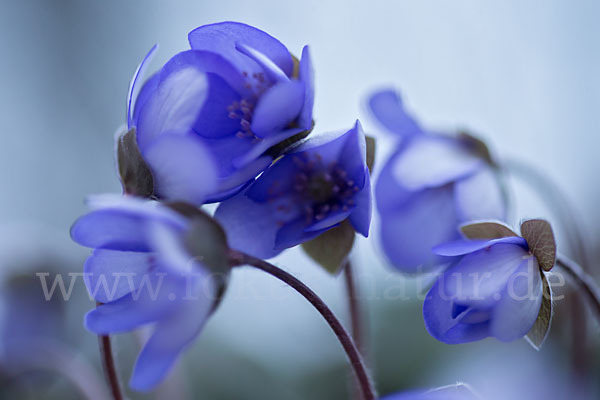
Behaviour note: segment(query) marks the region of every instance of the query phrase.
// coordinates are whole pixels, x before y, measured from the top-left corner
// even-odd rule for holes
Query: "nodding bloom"
[[[468,385],[458,383],[460,384],[446,386],[438,388],[426,390],[418,390],[389,395],[380,400],[477,400],[481,398],[476,395]]]
[[[381,237],[383,250],[393,266],[402,271],[411,273],[432,268],[443,261],[431,252],[432,246],[459,238],[458,224],[472,220],[489,219],[505,220],[505,202],[497,173],[483,143],[469,136],[450,136],[426,131],[405,111],[399,95],[390,89],[373,94],[369,101],[372,112],[385,128],[402,139],[393,154],[383,167],[375,188],[377,207],[381,217]]]
[[[190,49],[177,54],[141,86],[142,77],[156,46],[148,54],[138,68],[130,85],[127,114],[128,128],[136,128],[138,147],[154,178],[154,194],[159,198],[188,201],[198,204],[208,199],[194,190],[196,186],[205,187],[204,178],[216,168],[217,180],[211,188],[210,201],[218,201],[235,193],[267,167],[288,146],[311,130],[314,95],[313,74],[308,47],[304,47],[300,61],[295,60],[283,44],[263,31],[241,23],[225,22],[200,27],[189,33]],[[207,159],[216,163],[214,168]]]
[[[424,301],[423,312],[426,328],[433,337],[443,342],[452,344],[476,341],[491,336],[506,342],[521,338],[530,332],[540,313],[543,300],[550,295],[546,279],[541,267],[551,268],[554,262],[552,256],[549,261],[547,257],[551,244],[541,250],[539,236],[531,236],[525,239],[516,235],[506,227],[507,234],[488,236],[475,240],[459,240],[440,245],[433,249],[437,255],[454,258],[454,264],[444,272],[429,291]]]
[[[371,213],[370,177],[366,162],[365,136],[358,120],[352,129],[340,135],[312,137],[278,160],[242,193],[220,204],[214,216],[223,224],[231,247],[262,258],[271,258],[283,250],[312,239],[331,228],[337,226],[347,219],[355,230],[364,236],[368,235]]]
[[[148,326],[152,328],[152,334],[137,359],[129,385],[136,390],[149,390],[161,381],[184,348],[199,334],[216,303],[224,278],[212,273],[210,266],[202,262],[190,252],[190,240],[194,227],[194,220],[160,203],[126,196],[120,197],[105,196],[90,199],[90,205],[93,210],[76,221],[71,230],[71,236],[77,243],[95,249],[85,263],[84,275],[88,291],[98,302],[103,303],[86,315],[85,325],[88,330],[100,335],[122,333]]]

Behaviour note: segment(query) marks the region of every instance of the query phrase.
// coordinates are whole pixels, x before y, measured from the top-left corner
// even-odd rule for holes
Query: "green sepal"
[[[137,144],[135,127],[117,137],[117,157],[118,169],[123,189],[126,194],[148,198],[153,195],[154,186],[153,177],[150,169],[143,158]]]
[[[328,272],[332,274],[336,274],[342,269],[353,246],[355,235],[355,231],[348,220],[344,220],[341,224],[323,233],[316,238],[302,244],[304,251],[316,262],[320,265]]]
[[[536,257],[541,268],[549,272],[553,267],[556,261],[557,248],[553,232],[549,222],[541,219],[533,219],[525,221],[521,224],[521,235],[527,242],[531,253]]]
[[[553,314],[552,291],[545,274],[541,270],[540,272],[542,277],[543,287],[543,294],[541,306],[536,320],[532,328],[526,335],[527,341],[537,350],[539,350],[543,344],[547,336],[550,329]]]

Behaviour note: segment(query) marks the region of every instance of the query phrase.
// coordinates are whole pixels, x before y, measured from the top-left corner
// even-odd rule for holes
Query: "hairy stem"
[[[512,159],[503,162],[502,168],[511,174],[517,176],[531,186],[557,217],[565,235],[569,249],[573,252],[575,259],[582,265],[585,270],[589,270],[589,257],[581,229],[580,219],[561,189],[555,184],[553,180],[543,173],[525,162]],[[571,355],[574,373],[578,377],[582,376],[582,371],[586,370],[589,363],[586,343],[585,326],[585,317],[580,306],[581,299],[573,297],[569,304],[571,311],[571,329],[573,338],[572,345],[573,350]],[[574,385],[580,386],[579,378]]]
[[[243,253],[231,251],[230,256],[230,261],[232,266],[249,265],[265,272],[284,282],[295,290],[314,306],[315,308],[327,322],[338,338],[348,357],[360,386],[365,400],[376,400],[375,390],[358,349],[353,340],[340,322],[335,316],[329,307],[309,288],[303,283],[289,273],[265,261]]]
[[[113,357],[110,336],[106,335],[98,335],[100,350],[104,372],[114,400],[123,400],[117,373]],[[102,303],[97,303],[98,307]]]
[[[513,175],[520,177],[523,181],[527,183],[537,192],[539,196],[556,215],[562,228],[566,234],[565,237],[567,239],[570,250],[574,252],[576,256],[575,258],[583,267],[586,271],[588,268],[588,254],[580,227],[580,219],[561,189],[555,184],[553,180],[532,166],[518,160],[512,159],[504,162],[502,166],[504,170]]]
[[[359,350],[364,351],[363,346],[362,321],[361,312],[358,299],[358,289],[354,277],[353,266],[349,260],[344,267],[344,275],[348,299],[348,304],[351,320],[351,330],[353,339]]]
[[[343,268],[345,281],[351,324],[351,329],[352,337],[357,347],[362,354],[365,352],[363,340],[361,312],[358,299],[358,289],[354,277],[353,264],[348,260]],[[352,389],[354,393],[354,398],[359,400],[363,397],[360,394],[360,385],[353,380]]]
[[[575,284],[585,295],[587,297],[591,307],[594,311],[600,323],[600,291],[596,283],[591,276],[586,273],[578,264],[563,255],[558,255],[556,264],[563,269],[573,280]]]

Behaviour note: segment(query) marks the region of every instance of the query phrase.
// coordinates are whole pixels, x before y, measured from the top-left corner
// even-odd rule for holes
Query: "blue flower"
[[[331,228],[337,226],[347,219],[357,232],[367,237],[371,218],[371,200],[369,171],[366,165],[366,151],[365,138],[360,124],[357,120],[355,127],[341,135],[316,137],[311,138],[278,160],[241,194],[222,203],[214,214],[226,230],[230,247],[243,251],[260,258],[270,258],[284,250],[314,238]]]
[[[427,390],[418,390],[389,395],[380,400],[475,400],[480,399],[470,388],[468,385],[462,384],[458,384]]]
[[[426,269],[437,265],[442,261],[430,251],[436,244],[460,238],[457,227],[462,222],[481,219],[494,219],[503,220],[505,216],[505,203],[500,184],[484,144],[468,136],[451,136],[427,132],[405,111],[398,95],[392,91],[381,91],[370,97],[370,107],[375,116],[386,129],[396,134],[401,140],[393,154],[383,167],[375,188],[378,209],[381,216],[381,238],[384,250],[391,263],[400,270],[406,272],[415,272],[420,268]]]
[[[487,239],[453,241],[436,247],[435,253],[442,256],[459,258],[438,280],[429,291],[424,302],[423,311],[426,328],[433,337],[443,342],[452,344],[475,341],[491,336],[503,341],[513,341],[526,335],[532,328],[538,317],[547,286],[544,282],[545,278],[535,255],[537,250],[530,248],[524,238],[511,234],[510,236]]]
[[[193,220],[174,210],[157,202],[143,200],[127,196],[123,197],[104,196],[91,199],[90,206],[95,209],[77,220],[71,230],[72,239],[80,244],[95,249],[84,265],[86,284],[89,292],[101,305],[87,314],[85,320],[85,328],[97,334],[112,334],[126,332],[150,325],[154,331],[139,355],[129,385],[136,390],[149,390],[160,382],[182,351],[200,332],[213,308],[223,281],[211,272],[210,267],[194,258],[185,244],[193,227]]]
[[[175,55],[142,85],[140,81],[156,46],[148,53],[133,77],[128,97],[127,121],[129,129],[136,127],[138,147],[154,178],[154,194],[160,198],[186,201],[200,204],[206,200],[204,190],[210,191],[209,201],[216,201],[233,195],[268,166],[292,142],[312,130],[312,113],[314,97],[313,73],[308,47],[304,47],[301,59],[296,65],[292,56],[284,45],[263,31],[241,23],[224,22],[200,27],[189,33],[191,49]]]

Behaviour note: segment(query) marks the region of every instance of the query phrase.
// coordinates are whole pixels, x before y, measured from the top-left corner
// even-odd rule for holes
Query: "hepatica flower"
[[[340,135],[313,137],[279,159],[242,193],[222,203],[217,210],[215,216],[226,230],[230,247],[261,258],[271,258],[283,250],[313,239],[331,228],[347,223],[362,235],[367,236],[370,224],[371,206],[370,179],[366,161],[366,151],[365,138],[359,121],[352,129]]]
[[[308,47],[304,47],[300,61],[296,62],[283,44],[263,31],[241,23],[225,22],[199,27],[188,34],[191,49],[175,55],[142,85],[142,76],[156,47],[150,51],[136,72],[131,83],[128,99],[127,119],[129,129],[135,128],[139,152],[151,171],[153,180],[153,194],[159,198],[186,201],[198,204],[205,200],[205,193],[197,188],[210,188],[209,201],[216,201],[235,193],[267,167],[290,144],[307,134],[312,128],[312,114],[314,95],[312,67]],[[214,182],[205,180],[214,173],[217,178]]]
[[[457,225],[468,221],[486,219],[505,220],[505,202],[495,168],[483,143],[467,135],[451,136],[426,131],[405,111],[401,100],[397,93],[387,90],[373,94],[368,103],[373,113],[383,126],[401,139],[397,148],[382,170],[375,188],[378,209],[381,216],[381,238],[384,251],[391,263],[403,272],[415,272],[420,268],[430,268],[444,261],[430,251],[436,244],[460,238]]]
[[[200,333],[223,288],[228,268],[224,263],[226,247],[224,234],[213,226],[211,234],[206,233],[206,224],[209,219],[199,212],[188,213],[189,208],[177,203],[170,206],[130,197],[110,197],[95,197],[89,202],[94,210],[77,220],[71,230],[72,239],[80,244],[95,249],[84,265],[86,284],[89,292],[101,305],[87,314],[84,324],[88,330],[100,335],[126,332],[148,326],[153,332],[138,357],[129,385],[136,390],[150,390],[163,378],[184,348]],[[222,242],[214,242],[213,237],[222,237]]]
[[[491,336],[503,341],[512,341],[526,335],[532,345],[540,347],[549,328],[552,313],[551,292],[544,273],[553,267],[556,255],[553,233],[548,223],[542,220],[528,220],[521,225],[521,237],[503,225],[495,223],[479,223],[463,226],[462,230],[467,239],[451,242],[437,246],[434,250],[439,256],[460,257],[450,268],[445,271],[426,296],[423,308],[425,324],[430,334],[438,340],[451,344],[475,341]]]

